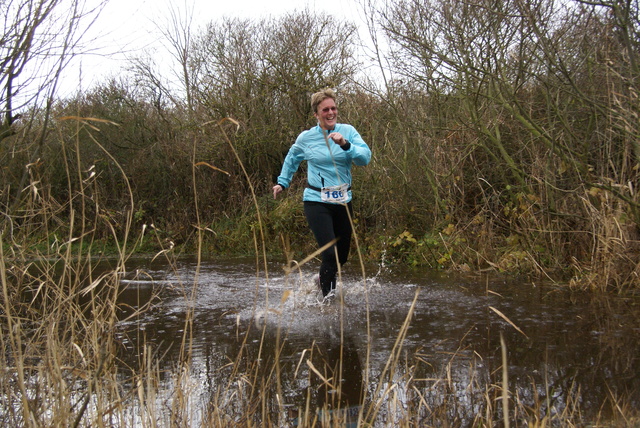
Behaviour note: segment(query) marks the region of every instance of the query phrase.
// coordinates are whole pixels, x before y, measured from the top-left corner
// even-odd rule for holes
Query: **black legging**
[[[336,288],[336,277],[338,270],[338,262],[342,265],[347,261],[350,248],[352,229],[349,215],[352,211],[351,202],[346,205],[305,201],[304,210],[306,218],[319,246],[323,246],[337,238],[337,243],[322,252],[322,261],[320,269],[320,283],[324,297],[332,290]],[[337,249],[338,261],[336,261],[336,248]]]

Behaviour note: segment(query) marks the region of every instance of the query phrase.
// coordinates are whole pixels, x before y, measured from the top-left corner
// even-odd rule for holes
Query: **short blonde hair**
[[[329,98],[336,101],[336,95],[334,90],[330,88],[327,88],[315,93],[311,97],[311,107],[313,112],[317,114],[318,105],[325,100]]]

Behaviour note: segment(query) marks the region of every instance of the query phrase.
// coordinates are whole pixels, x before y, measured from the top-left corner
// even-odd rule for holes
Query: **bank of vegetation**
[[[301,173],[284,201],[275,203],[268,196],[287,150],[301,130],[314,125],[308,95],[321,87],[338,89],[341,120],[356,126],[374,151],[372,165],[355,170],[354,184],[359,244],[364,258],[435,268],[511,272],[548,276],[579,287],[618,291],[637,288],[638,280],[638,99],[638,19],[636,2],[564,2],[538,1],[477,3],[397,1],[379,9],[366,9],[377,50],[366,49],[353,22],[303,11],[263,20],[223,19],[200,29],[189,28],[178,20],[164,32],[176,64],[171,85],[153,58],[133,59],[127,72],[63,100],[51,95],[50,103],[12,111],[7,97],[1,146],[3,231],[6,248],[52,248],[91,229],[98,240],[122,239],[127,233],[137,237],[153,226],[163,244],[193,250],[198,228],[204,229],[204,247],[209,254],[254,252],[256,238],[272,254],[290,251],[297,256],[310,252],[313,244],[301,213],[300,194],[305,182]],[[4,94],[12,91],[9,69],[4,68]],[[257,231],[258,216],[264,224],[261,236]],[[147,243],[149,251],[158,250],[156,241]]]

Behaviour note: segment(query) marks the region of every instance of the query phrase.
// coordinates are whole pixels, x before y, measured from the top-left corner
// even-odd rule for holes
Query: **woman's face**
[[[317,106],[317,111],[314,115],[318,121],[320,127],[325,130],[333,130],[337,122],[337,108],[335,102],[332,98],[326,98]]]

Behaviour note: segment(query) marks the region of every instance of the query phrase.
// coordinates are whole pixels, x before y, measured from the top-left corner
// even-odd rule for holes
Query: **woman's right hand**
[[[273,187],[273,195],[274,199],[276,199],[278,194],[282,192],[283,192],[284,188],[281,185],[277,184]]]

